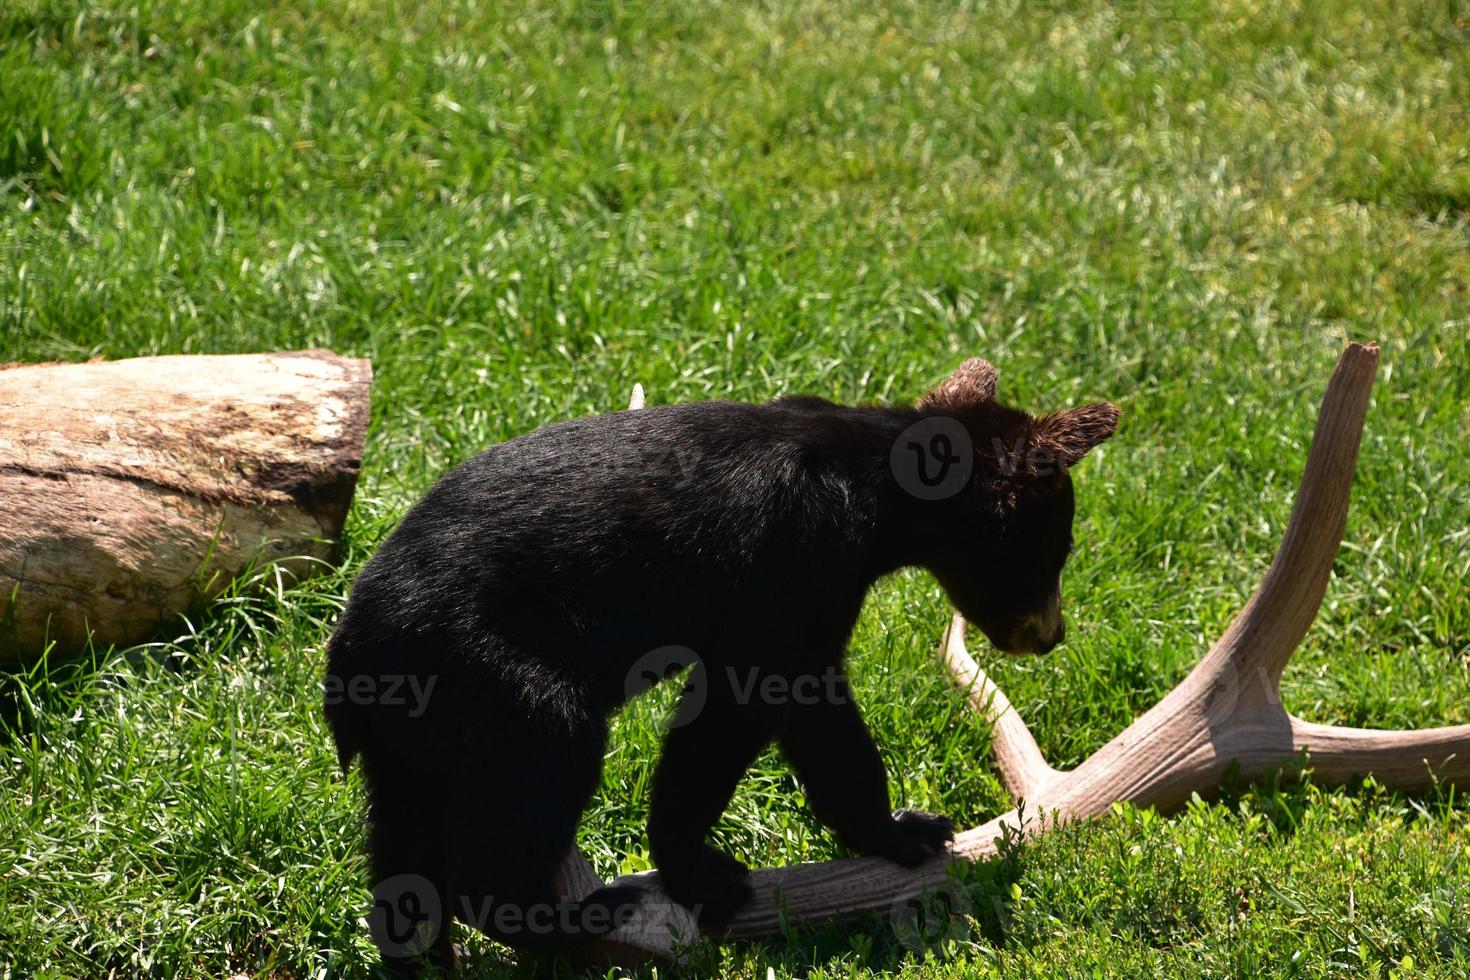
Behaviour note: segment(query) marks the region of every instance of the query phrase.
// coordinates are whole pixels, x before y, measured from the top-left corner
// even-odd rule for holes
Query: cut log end
[[[91,643],[125,645],[145,641],[168,619],[210,597],[251,563],[281,562],[289,573],[303,577],[333,558],[355,487],[369,418],[370,364],[323,350],[252,355],[150,357],[108,362],[11,366],[0,370],[0,525],[19,530],[0,539],[0,663],[34,658],[49,647],[64,655]]]

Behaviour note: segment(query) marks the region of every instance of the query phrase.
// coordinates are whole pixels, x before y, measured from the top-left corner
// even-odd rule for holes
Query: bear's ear
[[[1120,419],[1120,409],[1106,402],[1087,405],[1037,419],[1032,428],[1034,448],[1049,456],[1064,467],[1075,465],[1086,453],[1113,435]]]
[[[941,384],[921,398],[918,408],[926,410],[957,410],[969,406],[994,401],[996,396],[997,370],[984,358],[974,357],[966,360]]]

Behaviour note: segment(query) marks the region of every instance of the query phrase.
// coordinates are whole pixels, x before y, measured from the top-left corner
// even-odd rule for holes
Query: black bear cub
[[[885,768],[841,673],[845,647],[867,591],[877,579],[906,565],[930,569],[958,609],[1007,652],[1047,652],[1063,638],[1058,578],[1072,543],[1073,491],[1068,468],[1115,431],[1118,409],[1100,403],[1037,418],[996,402],[994,368],[973,358],[913,407],[846,407],[803,396],[764,404],[698,403],[613,413],[548,426],[490,449],[441,478],[365,565],[329,646],[326,712],[344,766],[360,755],[367,787],[375,894],[374,935],[391,967],[421,953],[452,967],[448,922],[457,917],[518,948],[558,950],[610,929],[638,902],[638,889],[609,886],[574,904],[559,899],[556,875],[601,772],[609,715],[681,653],[696,664],[655,772],[647,834],[662,886],[716,929],[749,897],[745,866],[706,841],[748,765],[774,739],[795,771],[816,816],[853,850],[914,867],[942,850],[953,834],[949,819],[891,808]]]

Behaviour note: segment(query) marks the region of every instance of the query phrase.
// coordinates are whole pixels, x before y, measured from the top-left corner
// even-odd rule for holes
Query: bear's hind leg
[[[451,872],[453,903],[451,914],[497,940],[522,950],[556,952],[610,931],[627,918],[642,894],[637,888],[602,888],[576,903],[557,893],[558,870],[573,845],[580,817],[600,778],[606,731],[600,719],[586,719],[561,732],[545,732],[528,719],[517,719],[512,727],[502,715],[479,757],[466,764],[457,783],[452,824]]]
[[[448,800],[445,775],[388,759],[381,753],[368,751],[362,756],[369,797],[370,846],[374,879],[370,929],[388,971],[398,975],[415,975],[422,959],[445,971],[456,968],[451,936],[445,832]]]

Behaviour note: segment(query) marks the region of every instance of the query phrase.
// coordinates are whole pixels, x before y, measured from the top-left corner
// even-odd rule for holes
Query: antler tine
[[[955,612],[945,632],[940,649],[947,669],[958,685],[966,690],[970,704],[992,724],[992,747],[1003,783],[1013,799],[1034,799],[1059,773],[1047,763],[1029,729],[1001,690],[979,666],[967,650],[964,637],[966,622],[962,614]]]
[[[1317,724],[1292,716],[1290,720],[1295,750],[1306,752],[1314,776],[1329,782],[1344,782],[1368,773],[1386,785],[1405,790],[1422,790],[1439,783],[1470,783],[1470,725],[1414,730],[1376,730]]]
[[[1282,542],[1259,587],[1211,651],[1201,667],[1229,669],[1240,675],[1263,673],[1272,689],[1257,694],[1272,695],[1285,666],[1306,634],[1320,606],[1344,532],[1356,460],[1379,355],[1377,345],[1352,343],[1343,352],[1323,398],[1299,488]]]

